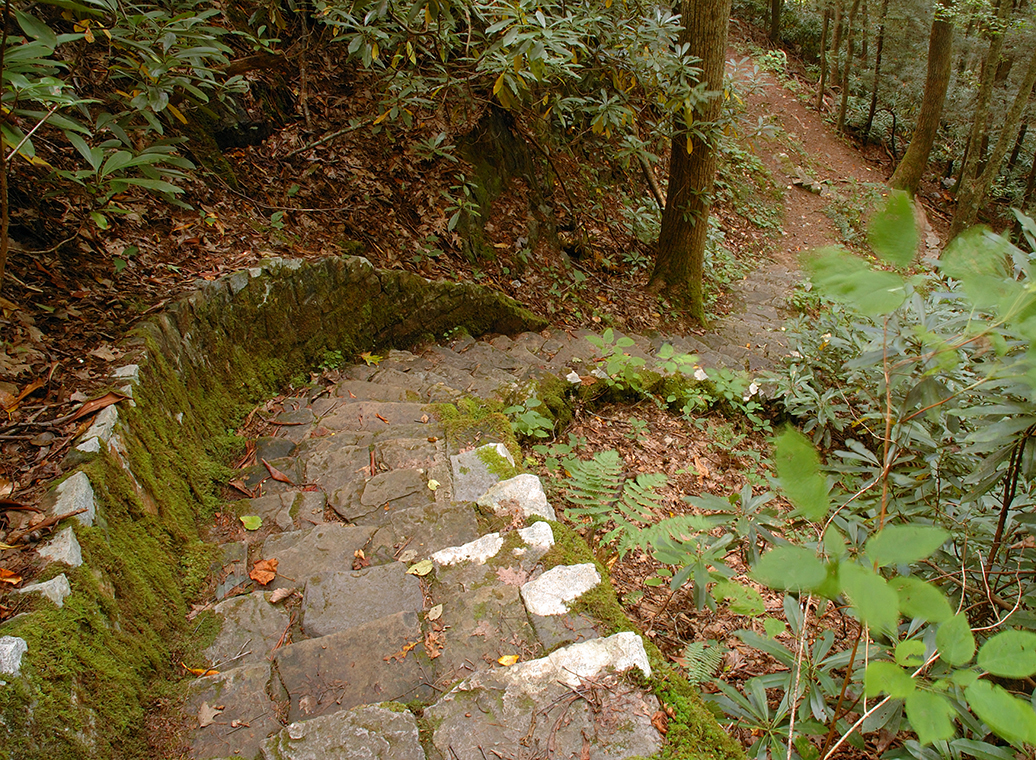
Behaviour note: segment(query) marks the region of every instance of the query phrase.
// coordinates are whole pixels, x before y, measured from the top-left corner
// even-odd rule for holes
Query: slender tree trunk
[[[689,53],[702,61],[702,80],[712,95],[694,108],[693,119],[698,128],[693,133],[689,132],[683,116],[678,117],[672,141],[669,181],[658,246],[658,254],[648,287],[654,291],[662,291],[675,303],[685,308],[689,315],[702,325],[706,324],[703,289],[704,259],[711,196],[717,161],[714,143],[715,123],[721,113],[725,55],[731,0],[682,0],[683,29],[679,41],[690,46]]]
[[[885,23],[887,15],[889,0],[882,0],[876,42],[874,74],[874,78],[867,118],[863,131],[862,142],[867,144],[875,115],[878,98],[882,58],[885,34]]]
[[[816,101],[816,108],[818,112],[823,112],[823,107],[824,93],[826,86],[828,71],[828,60],[827,45],[831,14],[830,6],[825,5],[823,13],[822,28],[820,46],[820,76]]]
[[[855,20],[860,0],[853,0],[849,13],[846,46],[846,58],[841,81],[841,99],[836,128],[840,132],[844,132],[848,98],[849,94],[849,82],[854,53]]]
[[[769,38],[772,43],[778,44],[780,36],[780,18],[783,5],[783,0],[770,0],[769,7],[770,14],[769,23]]]
[[[859,59],[860,63],[860,68],[866,68],[866,64],[868,57],[868,47],[869,37],[868,33],[869,25],[869,7],[868,0],[862,0],[862,7],[861,9],[862,19],[860,27],[863,30],[861,42],[861,47]]]
[[[1015,169],[1026,135],[1028,126],[1028,122],[1023,122],[1020,128],[1009,158],[1007,166],[1007,172],[1011,172]]]
[[[975,223],[980,208],[984,203],[990,187],[999,172],[1000,165],[1008,150],[1023,115],[1034,86],[1036,86],[1036,51],[1030,60],[1022,82],[1009,111],[995,146],[981,174],[975,181],[962,184],[950,231],[950,239]]]
[[[844,29],[844,19],[843,0],[834,0],[834,17],[833,21],[834,25],[831,49],[832,57],[830,66],[831,80],[836,83],[841,81],[841,73],[840,55],[841,45]]]
[[[9,248],[9,228],[10,218],[8,176],[9,168],[6,156],[6,148],[0,140],[0,292],[2,292]],[[8,37],[8,26],[10,19],[10,0],[4,0],[3,11],[3,16],[0,21],[3,25],[3,30],[0,36],[0,76],[4,73],[4,61]]]
[[[1027,178],[1026,188],[1023,200],[1023,207],[1029,209],[1032,203],[1034,191],[1036,188],[1036,151],[1034,151],[1031,165]]]
[[[915,196],[929,158],[937,133],[951,73],[953,32],[953,23],[942,14],[947,5],[936,9],[930,34],[926,79],[922,103],[917,123],[907,150],[889,182],[890,187],[904,190]]]

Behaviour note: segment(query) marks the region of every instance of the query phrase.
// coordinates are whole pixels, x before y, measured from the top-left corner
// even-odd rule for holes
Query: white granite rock
[[[64,600],[71,594],[71,589],[67,578],[63,573],[50,580],[43,582],[30,584],[16,591],[22,594],[35,593],[39,593],[49,599],[58,607],[63,607]]]
[[[471,561],[482,564],[498,553],[503,544],[503,538],[497,533],[491,533],[461,546],[445,548],[431,555],[431,559],[440,566],[445,566],[459,563],[465,561]]]
[[[477,501],[478,505],[498,511],[509,512],[512,503],[518,504],[525,517],[538,516],[548,520],[557,520],[554,511],[547,499],[538,476],[526,473],[500,482],[493,486]]]
[[[37,551],[40,556],[53,562],[61,562],[73,567],[80,567],[83,563],[81,548],[72,527],[67,527],[57,533],[51,541],[39,547]]]
[[[566,614],[569,610],[569,603],[600,583],[601,579],[594,565],[590,563],[570,566],[560,565],[555,567],[521,586],[521,596],[529,613],[542,616]]]
[[[28,648],[27,643],[21,638],[9,636],[2,636],[0,639],[0,674],[9,675],[19,675],[23,655],[27,652]]]
[[[530,526],[518,530],[518,534],[529,547],[548,549],[554,545],[554,538],[552,530],[549,524],[541,521],[537,522]]]

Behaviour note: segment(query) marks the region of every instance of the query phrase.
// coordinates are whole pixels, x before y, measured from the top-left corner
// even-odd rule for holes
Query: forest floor
[[[607,221],[624,218],[619,194],[588,205],[582,223],[595,241],[593,256],[577,260],[534,252],[530,260],[505,256],[473,265],[460,254],[423,244],[434,237],[448,237],[441,191],[454,182],[455,166],[415,162],[406,141],[365,140],[360,129],[300,160],[295,152],[361,113],[369,102],[361,84],[342,85],[331,62],[323,62],[310,100],[311,126],[292,124],[259,145],[229,154],[240,179],[239,190],[201,181],[189,189],[193,209],[170,209],[145,198],[119,200],[123,214],[112,216],[107,231],[55,216],[61,235],[76,241],[53,250],[49,240],[26,240],[14,248],[0,306],[0,393],[6,412],[0,423],[0,505],[34,505],[61,470],[61,459],[90,418],[47,426],[104,388],[108,365],[120,358],[119,339],[133,326],[202,279],[210,280],[270,256],[316,258],[337,253],[342,239],[359,239],[374,266],[414,271],[426,277],[477,281],[513,296],[562,327],[610,326],[628,332],[689,330],[646,290],[652,247]],[[730,66],[749,70],[740,122],[746,134],[762,123],[773,127],[742,145],[765,167],[761,175],[751,168],[715,210],[733,261],[713,284],[712,314],[722,315],[734,307],[739,277],[764,264],[795,272],[802,253],[831,244],[858,246],[867,209],[880,197],[893,162],[879,149],[858,150],[809,104],[813,90],[791,71],[764,71],[746,60],[747,35],[736,36]],[[647,404],[599,409],[580,415],[559,440],[529,454],[542,462],[572,443],[579,454],[615,448],[637,472],[664,472],[671,478],[667,504],[677,508],[685,495],[738,493],[746,484],[765,491],[766,434],[716,413],[692,423]],[[629,615],[675,660],[688,640],[715,639],[729,645],[725,670],[734,680],[764,672],[773,664],[735,643],[731,632],[750,623],[738,616],[697,610],[689,595],[646,589],[643,582],[658,570],[643,554],[608,562]],[[514,251],[524,218],[505,198],[492,222],[491,243],[502,251]],[[0,560],[15,572],[32,569],[8,551]],[[937,236],[946,223],[940,211],[928,209]],[[578,202],[589,186],[572,188]],[[579,178],[579,166],[559,167]],[[779,597],[767,604],[780,616]],[[20,512],[6,511],[3,519],[12,521]],[[805,177],[819,193],[799,185]],[[421,127],[434,136],[437,124]]]

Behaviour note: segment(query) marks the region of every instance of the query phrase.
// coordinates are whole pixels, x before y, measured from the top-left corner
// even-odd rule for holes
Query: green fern
[[[686,678],[692,685],[698,685],[711,681],[718,672],[727,649],[715,640],[710,639],[706,642],[698,641],[688,644],[681,657],[676,660],[684,667]]]
[[[602,544],[617,543],[617,551],[622,557],[634,547],[643,545],[639,538],[642,527],[653,523],[661,507],[657,490],[667,482],[667,477],[662,473],[641,474],[633,478],[626,478],[623,472],[623,463],[616,451],[609,450],[596,454],[593,459],[576,463],[572,468],[567,488],[567,499],[573,506],[566,510],[567,517],[574,520],[587,518],[595,531],[605,531],[600,538]]]

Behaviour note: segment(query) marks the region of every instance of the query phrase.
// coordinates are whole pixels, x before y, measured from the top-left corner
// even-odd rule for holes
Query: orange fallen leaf
[[[498,658],[497,662],[502,665],[506,667],[510,667],[517,663],[519,659],[519,655],[506,655]]]
[[[5,392],[0,392],[0,404],[6,412],[10,414],[16,411],[21,401],[27,396],[47,383],[47,379],[43,378],[38,378],[30,383],[15,397]]]
[[[242,480],[237,479],[229,482],[228,486],[233,488],[250,498],[255,498],[256,494],[255,490],[248,489]]]
[[[278,560],[275,558],[257,561],[248,576],[261,585],[266,586],[275,579],[277,575]]]
[[[668,717],[666,713],[660,710],[652,716],[651,723],[661,735],[666,735],[668,731]]]
[[[271,478],[279,482],[285,483],[290,485],[294,485],[290,479],[283,473],[273,466],[263,458],[261,463],[265,466],[269,473]]]
[[[188,672],[197,677],[201,677],[220,674],[218,670],[210,668],[189,668],[185,663],[181,662],[182,667]]]
[[[19,575],[5,568],[0,568],[0,583],[6,583],[12,585],[16,585],[22,581],[22,576]]]
[[[380,420],[386,423],[387,424],[389,424],[389,421],[379,413],[376,413],[375,416]]]
[[[383,660],[387,662],[393,660],[401,662],[405,659],[406,655],[418,645],[421,641],[417,641],[405,644],[399,652],[383,657]]]

